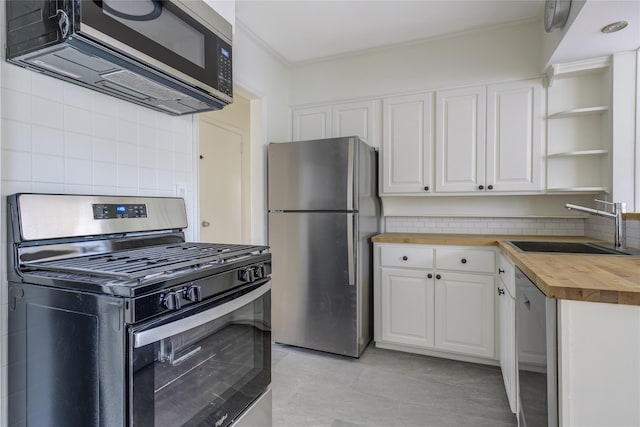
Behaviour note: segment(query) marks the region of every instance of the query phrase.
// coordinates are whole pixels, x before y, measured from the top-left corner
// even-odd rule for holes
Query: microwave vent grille
[[[100,75],[103,78],[126,88],[142,93],[152,98],[162,100],[177,100],[184,96],[184,95],[177,91],[168,88],[160,84],[154,82],[144,77],[127,70],[121,70],[110,73]]]

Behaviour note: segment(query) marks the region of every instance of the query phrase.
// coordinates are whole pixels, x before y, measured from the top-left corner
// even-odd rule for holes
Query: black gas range
[[[48,426],[240,426],[243,418],[257,417],[270,426],[270,357],[270,292],[271,256],[266,246],[185,242],[183,230],[187,227],[184,200],[175,198],[33,194],[19,194],[8,196],[9,362],[15,369],[9,369],[9,425]]]

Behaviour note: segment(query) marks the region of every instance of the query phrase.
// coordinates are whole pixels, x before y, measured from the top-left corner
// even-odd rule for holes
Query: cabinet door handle
[[[501,274],[505,273],[505,270],[499,268],[498,271],[499,274]]]
[[[479,190],[483,190],[484,188],[484,186],[483,185],[479,185],[478,188]]]
[[[432,277],[433,279],[433,274],[429,273],[428,272],[427,278],[431,279]]]
[[[487,189],[488,187],[488,190],[492,190],[494,188],[493,185],[488,185]]]
[[[505,293],[504,289],[498,287],[498,295],[504,295]]]
[[[424,189],[425,191],[429,191],[429,186],[425,186]]]
[[[467,259],[466,258],[462,258],[461,261],[462,264],[466,264],[467,263]]]
[[[439,274],[437,274],[436,277],[437,280],[440,280],[441,279],[441,275]]]
[[[403,256],[402,259],[403,261],[407,261],[408,259],[408,257],[407,256]]]

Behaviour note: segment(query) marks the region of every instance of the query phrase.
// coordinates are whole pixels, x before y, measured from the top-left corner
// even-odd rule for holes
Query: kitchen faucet
[[[614,248],[622,247],[621,238],[623,232],[622,227],[622,216],[626,211],[626,203],[618,202],[609,202],[595,199],[596,202],[604,204],[608,206],[612,206],[613,213],[581,206],[568,203],[564,206],[569,210],[575,210],[591,214],[597,216],[612,218],[614,218],[615,229],[614,238]]]

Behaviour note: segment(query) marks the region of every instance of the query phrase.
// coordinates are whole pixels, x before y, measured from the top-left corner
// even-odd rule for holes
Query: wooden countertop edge
[[[640,306],[640,257],[611,255],[604,256],[584,255],[524,253],[505,242],[511,240],[578,241],[596,241],[594,239],[578,236],[533,236],[511,235],[468,235],[411,233],[384,233],[371,238],[374,243],[439,244],[468,246],[496,246],[548,297],[558,299]],[[588,267],[591,286],[580,286],[571,279],[558,274],[559,278],[552,277],[555,270],[547,266],[553,264],[565,264],[567,268],[583,265]],[[605,282],[610,282],[607,288],[597,285]],[[618,271],[610,266],[615,259]],[[593,275],[600,276],[603,280],[593,280]],[[638,274],[632,272],[636,267],[639,268]],[[563,279],[568,284],[558,285]],[[585,262],[588,256],[589,262]],[[625,273],[627,266],[629,271]]]

